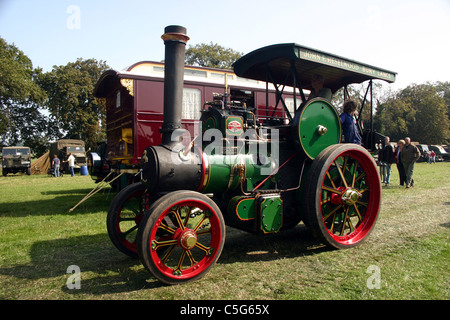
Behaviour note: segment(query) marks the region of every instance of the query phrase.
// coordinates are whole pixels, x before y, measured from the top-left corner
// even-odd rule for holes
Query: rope
[[[115,172],[111,171],[101,182],[94,187],[94,189],[89,192],[85,197],[76,204],[73,208],[69,209],[69,212],[71,212],[82,203],[104,188],[108,185],[112,183],[114,180],[118,179],[121,175],[125,173],[126,172],[122,172],[111,180],[112,181],[104,181],[113,173]]]

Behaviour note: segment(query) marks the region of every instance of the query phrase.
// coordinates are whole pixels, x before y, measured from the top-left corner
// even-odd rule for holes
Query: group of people
[[[53,160],[52,158],[52,166],[54,171],[54,175],[55,177],[59,177],[60,175],[60,164],[61,162],[55,153]],[[62,162],[64,163],[68,163],[70,173],[73,178],[75,176],[74,169],[75,162],[75,158],[71,152],[66,160]]]
[[[385,146],[379,153],[378,157],[380,164],[380,170],[382,181],[386,186],[390,186],[391,168],[392,163],[396,163],[400,179],[400,185],[402,186],[406,185],[406,189],[414,186],[413,171],[414,173],[414,165],[420,157],[420,152],[416,146],[412,144],[410,137],[399,140],[395,149],[390,142],[390,137],[385,137]]]

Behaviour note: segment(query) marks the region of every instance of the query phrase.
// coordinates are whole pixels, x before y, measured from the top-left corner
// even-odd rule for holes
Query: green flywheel
[[[307,103],[300,112],[301,112],[297,128],[299,142],[304,152],[310,159],[314,159],[322,150],[331,145],[340,143],[341,139],[341,125],[339,115],[336,110],[326,99],[316,98]]]

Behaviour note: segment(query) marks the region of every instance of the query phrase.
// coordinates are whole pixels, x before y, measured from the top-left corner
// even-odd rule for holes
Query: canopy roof
[[[235,74],[241,77],[246,78],[271,82],[279,85],[284,84],[301,88],[311,90],[311,79],[314,74],[321,74],[324,78],[324,87],[331,89],[333,93],[343,86],[354,83],[360,83],[367,80],[376,79],[384,80],[390,83],[394,83],[397,73],[317,50],[306,47],[293,43],[278,44],[265,47],[258,49],[247,54],[235,62],[233,66]]]

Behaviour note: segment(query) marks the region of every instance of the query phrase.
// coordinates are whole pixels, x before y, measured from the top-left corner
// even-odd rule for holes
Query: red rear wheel
[[[371,155],[363,148],[354,144],[341,144],[331,146],[323,150],[313,162],[309,171],[304,197],[304,201],[306,209],[305,223],[313,229],[314,233],[329,245],[340,249],[355,246],[366,238],[375,224],[379,213],[381,198],[381,185],[376,164]]]

